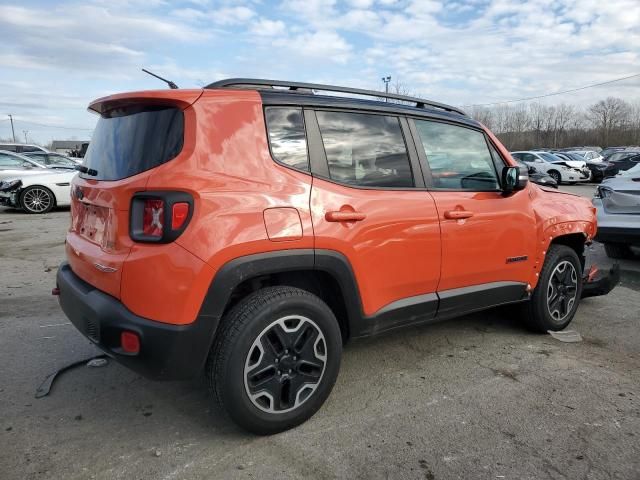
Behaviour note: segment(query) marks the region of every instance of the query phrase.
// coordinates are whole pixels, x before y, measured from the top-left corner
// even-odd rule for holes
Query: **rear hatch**
[[[598,189],[598,195],[601,199],[604,210],[608,213],[615,214],[635,214],[640,215],[640,178],[630,178],[609,183],[602,184]]]
[[[100,115],[79,174],[73,180],[71,191],[72,203],[71,212],[72,218],[71,227],[67,237],[67,257],[73,271],[84,280],[99,289],[119,299],[122,267],[134,243],[129,236],[129,219],[132,196],[137,192],[144,191],[149,177],[154,168],[179,156],[183,151],[185,124],[184,110],[200,96],[201,90],[160,91],[118,95],[98,100],[89,107]]]

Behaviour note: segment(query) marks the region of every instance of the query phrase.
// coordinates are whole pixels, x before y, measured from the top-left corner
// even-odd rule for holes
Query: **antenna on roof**
[[[179,87],[173,82],[153,73],[143,68],[141,70],[146,73],[167,83],[170,89],[178,89]]]

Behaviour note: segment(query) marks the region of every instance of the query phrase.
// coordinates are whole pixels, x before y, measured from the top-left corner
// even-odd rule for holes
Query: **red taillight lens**
[[[187,219],[189,211],[189,204],[185,202],[181,202],[173,204],[172,209],[172,229],[175,230],[180,229],[184,224]]]
[[[140,349],[140,340],[137,334],[133,332],[129,331],[122,331],[120,336],[122,350],[126,352],[126,353],[135,354],[139,353]]]
[[[164,208],[164,201],[157,199],[145,199],[144,201],[142,233],[146,236],[152,237],[161,238],[163,234]]]

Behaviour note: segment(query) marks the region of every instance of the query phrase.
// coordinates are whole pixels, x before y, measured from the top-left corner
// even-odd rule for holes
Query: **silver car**
[[[631,245],[640,246],[640,168],[635,173],[631,170],[623,175],[605,180],[597,189],[592,202],[597,210],[598,229],[596,239],[604,244],[607,255],[612,258],[627,258],[632,256]]]

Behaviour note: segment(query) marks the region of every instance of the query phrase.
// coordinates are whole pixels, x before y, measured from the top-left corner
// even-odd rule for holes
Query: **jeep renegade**
[[[82,167],[72,183],[71,225],[66,238],[66,262],[59,268],[56,291],[63,311],[83,334],[118,362],[151,378],[186,379],[205,373],[216,397],[234,421],[252,432],[267,434],[291,428],[311,417],[328,397],[338,374],[343,344],[350,339],[373,335],[399,327],[441,320],[500,305],[517,304],[526,324],[539,331],[562,330],[572,319],[594,271],[583,278],[584,248],[596,234],[596,217],[589,200],[532,185],[494,134],[456,108],[419,98],[325,85],[233,78],[195,90],[144,91],[114,95],[93,101],[89,108],[100,116]],[[610,282],[594,294],[606,293],[615,282]]]

